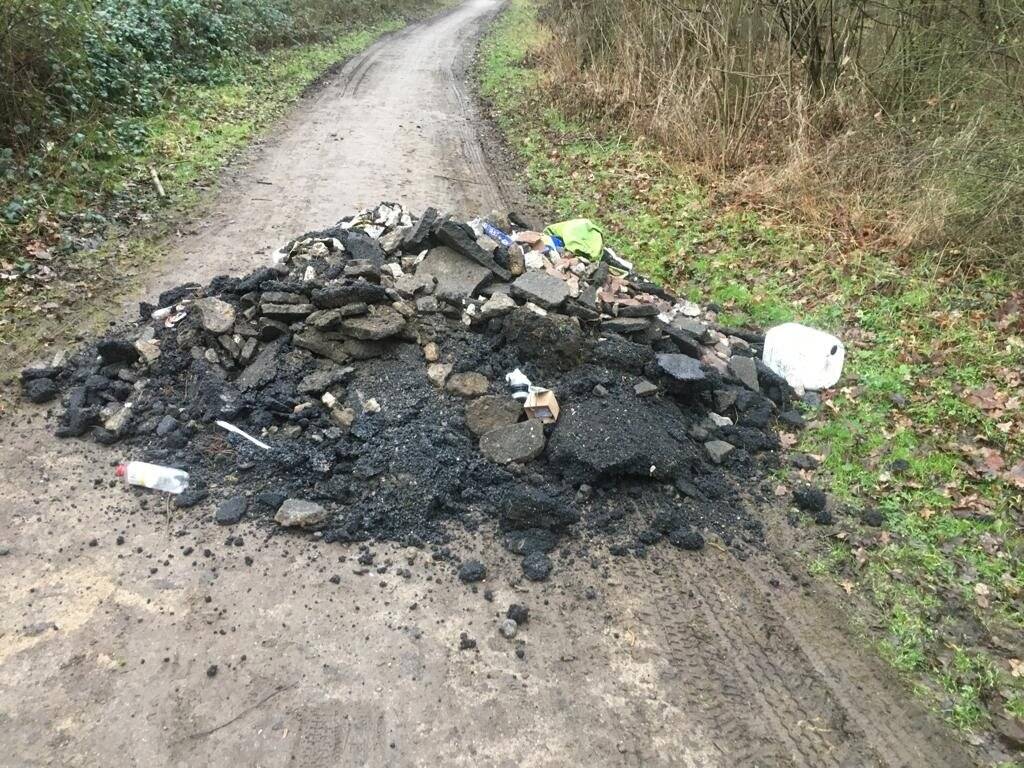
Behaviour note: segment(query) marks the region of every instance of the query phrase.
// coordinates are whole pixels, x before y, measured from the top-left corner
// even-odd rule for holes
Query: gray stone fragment
[[[427,366],[427,377],[434,386],[439,388],[443,386],[453,368],[453,364],[434,363]]]
[[[647,331],[650,327],[650,320],[643,318],[627,318],[621,317],[604,321],[601,325],[602,330],[623,334],[634,334]]]
[[[278,340],[269,343],[259,352],[254,360],[242,372],[235,381],[235,385],[239,390],[244,392],[254,388],[262,387],[271,382],[277,376],[277,362],[282,342]]]
[[[338,385],[346,383],[351,377],[355,370],[352,366],[338,367],[316,371],[304,377],[296,387],[298,393],[318,396],[329,389]]]
[[[415,274],[405,274],[395,279],[394,288],[405,298],[411,298],[420,295],[427,295],[433,292],[435,280],[432,275],[419,271]]]
[[[439,310],[439,304],[437,298],[431,295],[431,296],[420,297],[416,299],[415,304],[417,313],[424,314],[436,314]]]
[[[734,355],[729,359],[728,364],[730,373],[734,376],[746,387],[755,392],[759,392],[760,389],[756,364],[753,358],[744,356]]]
[[[359,317],[347,318],[340,323],[340,332],[345,335],[357,339],[367,341],[376,341],[388,338],[399,334],[405,329],[406,323],[405,318],[394,308],[384,305],[379,305],[371,308],[369,314]]]
[[[513,398],[504,396],[483,396],[471,401],[466,407],[466,422],[469,429],[473,434],[480,436],[500,427],[507,426],[518,422],[523,412],[522,404]]]
[[[481,437],[479,447],[484,456],[497,464],[524,463],[536,458],[543,452],[545,445],[543,425],[539,420],[531,420],[495,429]]]
[[[195,301],[192,306],[198,312],[201,325],[204,329],[213,334],[218,335],[227,333],[232,329],[235,321],[235,309],[229,304],[217,298],[207,297]]]
[[[28,381],[24,386],[24,392],[26,397],[33,403],[41,404],[52,400],[59,394],[59,390],[54,382],[48,378],[39,378]]]
[[[499,627],[499,632],[505,639],[513,639],[516,635],[518,631],[518,624],[514,619],[503,619]]]
[[[734,451],[735,447],[731,444],[721,440],[713,440],[705,443],[705,448],[711,460],[716,464],[721,464],[729,454]]]
[[[652,396],[658,392],[659,390],[658,386],[647,380],[643,380],[634,386],[634,391],[637,397],[647,397]]]
[[[327,358],[339,363],[344,363],[351,359],[342,342],[328,339],[318,332],[312,330],[308,330],[300,334],[296,334],[293,338],[294,345],[307,350],[318,356]]]
[[[507,314],[517,307],[516,302],[509,296],[503,293],[495,293],[480,307],[480,318],[486,321]]]
[[[698,320],[686,317],[676,317],[672,322],[673,326],[693,336],[698,340],[703,343],[710,341],[709,328],[707,324]]]
[[[329,516],[328,511],[318,504],[300,499],[287,499],[278,510],[274,519],[281,525],[287,527],[306,527],[323,523]]]
[[[659,372],[670,378],[675,384],[696,384],[704,381],[706,377],[699,361],[687,355],[681,354],[662,353],[656,356],[656,364]]]
[[[316,308],[311,304],[273,304],[265,303],[261,305],[261,311],[263,315],[274,317],[301,317],[311,314]]]
[[[432,276],[436,281],[435,293],[438,294],[468,297],[476,295],[491,277],[491,271],[486,267],[447,247],[439,247],[431,250],[417,269],[417,275]]]
[[[446,390],[453,394],[467,398],[477,397],[486,394],[489,387],[489,383],[486,377],[479,373],[475,372],[467,372],[463,373],[457,373],[449,376],[445,384]]]
[[[179,426],[179,421],[169,414],[162,417],[155,430],[157,435],[162,437],[176,430]]]
[[[560,278],[538,270],[531,270],[517,278],[510,287],[512,295],[524,301],[530,301],[546,309],[558,309],[569,296],[569,289],[565,281]]]
[[[215,519],[218,524],[223,525],[233,525],[238,523],[244,515],[247,509],[248,503],[245,497],[240,495],[231,497],[222,502],[218,507],[215,514]]]
[[[262,294],[261,300],[261,304],[308,304],[309,300],[307,296],[299,293],[279,291],[267,291]]]

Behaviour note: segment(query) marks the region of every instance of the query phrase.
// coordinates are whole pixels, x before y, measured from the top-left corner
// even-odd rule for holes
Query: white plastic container
[[[173,494],[179,494],[188,488],[189,476],[187,472],[178,469],[137,461],[131,461],[120,465],[116,469],[116,475],[124,479],[127,484],[158,490]]]
[[[791,387],[810,390],[819,390],[834,386],[840,379],[845,359],[845,348],[839,339],[825,332],[796,323],[786,323],[769,330],[766,335],[763,356],[763,360],[767,367],[784,378]]]

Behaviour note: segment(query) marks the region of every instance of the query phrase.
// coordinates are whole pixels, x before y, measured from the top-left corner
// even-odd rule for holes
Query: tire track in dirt
[[[701,558],[673,552],[659,553],[646,560],[618,561],[622,581],[635,587],[615,601],[620,610],[631,612],[657,637],[654,653],[663,657],[661,693],[703,727],[730,766],[807,766],[910,768],[914,766],[968,766],[974,763],[932,720],[864,650],[852,646],[847,636],[828,624],[795,586],[768,587],[770,578],[783,585],[792,581],[770,553],[759,554],[742,563],[731,554],[708,549]]]

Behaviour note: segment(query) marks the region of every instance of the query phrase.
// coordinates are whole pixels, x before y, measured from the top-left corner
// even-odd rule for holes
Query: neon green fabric
[[[590,219],[574,219],[551,225],[544,230],[545,234],[561,238],[567,250],[587,256],[595,261],[601,258],[603,251],[603,233],[597,225]]]

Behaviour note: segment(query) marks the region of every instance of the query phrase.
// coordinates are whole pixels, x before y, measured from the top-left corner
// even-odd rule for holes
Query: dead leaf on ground
[[[990,602],[989,597],[991,593],[989,588],[986,584],[978,582],[974,586],[975,601],[977,605],[982,608],[990,608]]]
[[[1020,461],[1008,470],[1005,474],[1005,479],[1016,487],[1024,489],[1024,461]]]

